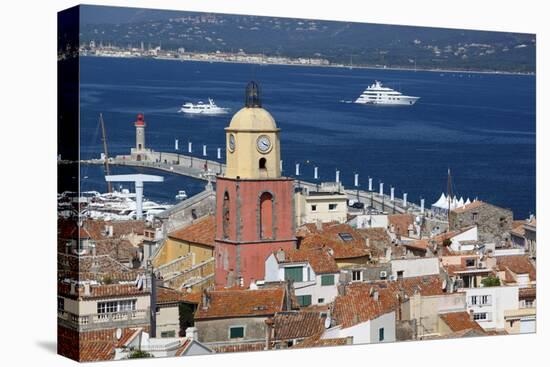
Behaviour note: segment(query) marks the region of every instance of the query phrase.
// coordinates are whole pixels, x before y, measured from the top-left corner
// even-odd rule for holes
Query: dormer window
[[[348,242],[353,241],[353,237],[350,233],[344,232],[342,233],[338,233],[338,234],[342,241]]]

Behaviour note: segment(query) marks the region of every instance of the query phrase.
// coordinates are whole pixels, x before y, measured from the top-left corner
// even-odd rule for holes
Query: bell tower
[[[272,252],[281,248],[290,249],[295,247],[293,204],[293,179],[280,176],[280,150],[279,129],[270,113],[262,107],[258,83],[250,82],[245,90],[245,106],[234,115],[226,130],[226,160],[227,164],[225,174],[217,177],[216,186],[217,193],[216,266],[216,285],[221,286],[242,285],[246,287],[253,281],[264,279],[264,270],[265,260]]]

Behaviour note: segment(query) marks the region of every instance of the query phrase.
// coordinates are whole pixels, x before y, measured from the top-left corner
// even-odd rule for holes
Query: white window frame
[[[363,272],[360,270],[351,270],[351,281],[354,282],[361,282],[363,279]],[[354,273],[359,273],[359,279],[354,279]]]

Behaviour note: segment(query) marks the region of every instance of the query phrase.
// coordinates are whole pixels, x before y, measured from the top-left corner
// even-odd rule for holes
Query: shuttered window
[[[312,301],[312,296],[310,295],[303,295],[301,296],[297,296],[297,300],[300,306],[305,307],[311,305]]]
[[[303,268],[301,267],[285,267],[285,280],[291,280],[295,282],[302,282],[303,280]]]
[[[238,338],[243,338],[244,336],[244,327],[230,327],[230,337],[231,339]]]
[[[334,275],[330,274],[332,275],[322,275],[321,278],[321,285],[323,286],[327,286],[334,285],[335,281],[334,279]]]

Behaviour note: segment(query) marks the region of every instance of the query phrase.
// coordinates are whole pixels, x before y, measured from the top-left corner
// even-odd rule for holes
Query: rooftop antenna
[[[102,131],[102,138],[104,154],[104,163],[105,175],[108,176],[110,175],[109,158],[107,146],[107,142],[105,126],[102,114],[100,112],[99,119]],[[107,185],[108,193],[112,193],[112,186],[110,181],[107,181]]]

